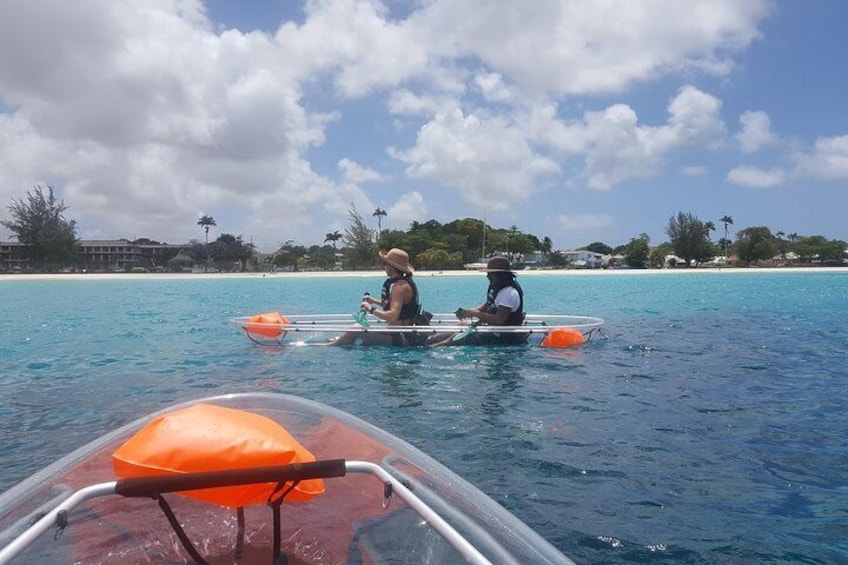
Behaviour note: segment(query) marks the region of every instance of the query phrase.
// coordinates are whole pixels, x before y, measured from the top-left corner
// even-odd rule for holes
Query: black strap
[[[271,506],[273,515],[274,534],[273,547],[273,558],[275,564],[280,562],[281,554],[281,517],[280,508],[286,496],[299,484],[300,480],[296,480],[289,483],[278,482],[274,490],[269,496],[267,503]],[[276,498],[277,493],[281,493]],[[284,561],[286,556],[283,556]]]
[[[156,496],[159,505],[182,544],[193,560],[199,565],[208,565],[193,545],[176,518],[170,506],[162,496]]]
[[[244,507],[237,507],[237,532],[236,545],[234,554],[235,562],[242,558],[244,549],[245,531],[245,522]]]

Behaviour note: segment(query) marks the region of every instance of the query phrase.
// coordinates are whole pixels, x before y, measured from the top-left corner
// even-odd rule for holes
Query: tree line
[[[288,240],[273,253],[262,256],[240,236],[224,233],[210,243],[209,230],[218,225],[213,217],[204,214],[196,222],[206,235],[204,243],[193,239],[184,251],[193,261],[206,265],[246,268],[262,268],[261,263],[288,270],[357,270],[379,268],[378,250],[398,247],[407,251],[413,264],[420,269],[457,269],[493,254],[504,255],[520,265],[521,259],[532,253],[540,253],[549,267],[566,267],[568,258],[552,249],[552,239],[522,232],[517,226],[497,229],[476,218],[462,218],[443,224],[433,219],[422,223],[414,220],[407,230],[382,229],[382,220],[389,214],[378,206],[371,215],[378,223],[374,230],[353,205],[349,212],[349,224],[343,231],[328,232],[321,245],[302,246]],[[773,232],[766,226],[747,227],[737,232],[734,240],[730,239],[729,228],[735,221],[727,214],[717,221],[723,226],[723,237],[712,238],[718,227],[711,221],[704,221],[690,212],[678,212],[670,217],[664,231],[669,240],[652,247],[649,237],[644,233],[615,248],[601,242],[593,242],[578,249],[619,257],[624,264],[637,268],[666,266],[668,256],[676,257],[680,266],[697,266],[720,257],[734,260],[743,265],[755,265],[778,256],[795,257],[800,263],[843,264],[847,244],[841,240],[829,240],[820,235],[802,236],[795,233]],[[53,188],[37,186],[22,199],[15,200],[7,207],[11,219],[0,222],[18,238],[20,258],[31,266],[45,270],[78,263],[80,259],[79,241],[76,236],[77,221],[64,217],[68,207],[55,197]],[[143,238],[133,242],[159,244],[153,240]]]

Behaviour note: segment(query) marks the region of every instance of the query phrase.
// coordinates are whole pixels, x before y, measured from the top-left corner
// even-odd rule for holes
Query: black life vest
[[[403,277],[396,279],[389,277],[384,281],[381,293],[381,306],[385,312],[391,308],[390,299],[392,287],[396,280],[406,280],[411,287],[413,292],[412,300],[408,303],[402,306],[399,316],[399,320],[412,322],[417,316],[420,310],[419,298],[417,288],[411,277]]]
[[[510,286],[516,289],[519,295],[520,300],[518,308],[510,313],[502,325],[509,326],[518,326],[523,325],[525,317],[523,309],[524,307],[524,297],[522,289],[516,280],[513,279],[505,285],[497,286],[491,282],[488,288],[486,300],[484,308],[487,313],[495,314],[497,310],[495,303],[495,299],[499,291]]]

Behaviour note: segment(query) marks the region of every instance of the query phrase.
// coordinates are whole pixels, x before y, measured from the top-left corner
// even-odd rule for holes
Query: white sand
[[[382,278],[386,274],[381,270],[373,271],[356,271],[261,273],[250,272],[238,273],[105,273],[71,274],[0,274],[0,281],[45,280],[132,280],[231,279],[254,278],[351,278]],[[610,269],[526,270],[516,272],[520,277],[535,276],[611,276],[697,274],[729,274],[740,273],[757,274],[782,272],[791,273],[822,272],[848,274],[848,267],[794,267],[772,268],[729,268],[656,269]],[[415,276],[419,278],[434,276],[440,277],[453,276],[482,276],[479,272],[462,270],[456,271],[417,271]]]

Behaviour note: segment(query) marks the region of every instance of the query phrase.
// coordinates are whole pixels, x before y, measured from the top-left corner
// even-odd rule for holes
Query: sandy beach
[[[290,278],[381,278],[386,275],[381,269],[372,271],[331,271],[262,273],[254,272],[232,273],[123,273],[27,274],[0,274],[0,282],[8,281],[71,280],[76,281],[114,280],[164,280],[199,279]],[[848,274],[848,267],[791,267],[769,268],[728,268],[662,269],[598,269],[524,270],[516,272],[520,277],[545,276],[614,276],[727,274],[745,273],[750,274],[781,273],[808,273],[815,272]],[[415,273],[415,277],[457,277],[480,276],[481,272],[464,270],[426,271],[420,270]]]

